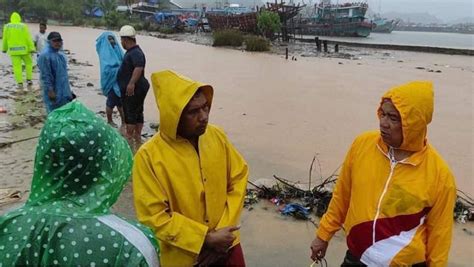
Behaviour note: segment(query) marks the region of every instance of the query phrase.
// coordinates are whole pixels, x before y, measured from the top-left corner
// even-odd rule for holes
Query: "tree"
[[[92,12],[93,8],[97,7],[97,1],[95,0],[84,0],[83,3],[83,7],[86,12],[86,14],[90,14]]]
[[[116,11],[117,6],[117,2],[114,0],[100,0],[99,2],[99,6],[102,10],[103,11],[105,16],[110,13]]]
[[[257,20],[257,24],[258,28],[263,35],[268,38],[272,38],[275,32],[279,32],[281,28],[281,24],[279,16],[277,13],[265,10],[264,10],[258,15]]]

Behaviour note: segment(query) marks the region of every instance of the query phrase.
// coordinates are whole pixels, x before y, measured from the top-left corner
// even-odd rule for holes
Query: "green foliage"
[[[136,31],[140,31],[143,30],[143,23],[139,22],[130,22],[126,24],[133,26]]]
[[[271,36],[274,33],[280,31],[281,27],[281,24],[280,19],[278,14],[274,12],[264,10],[258,15],[257,20],[257,25],[260,31],[267,37]]]
[[[90,24],[91,22],[92,26],[96,28],[105,26],[106,25],[106,21],[104,19],[100,18],[92,18],[94,19],[90,19]]]
[[[242,46],[242,44],[244,40],[244,38],[241,32],[234,30],[220,30],[222,31],[217,31],[213,33],[214,43],[213,41],[213,46],[230,46],[237,47]]]
[[[120,13],[114,10],[114,11],[108,13],[104,16],[105,24],[107,27],[112,28],[119,28],[124,25],[127,24],[127,17],[122,13]]]
[[[98,2],[98,5],[102,10],[106,16],[110,13],[115,12],[116,12],[117,5],[117,1],[115,0],[100,0],[96,2]]]
[[[22,16],[27,15],[36,19],[45,21],[48,19],[73,20],[76,18],[81,16],[82,8],[82,1],[72,0],[22,0],[12,1],[7,0],[5,1],[1,1],[7,3],[7,12],[8,14],[14,11],[19,11]]]
[[[73,21],[73,25],[76,26],[81,26],[85,24],[86,22],[84,18],[82,17],[77,17],[79,18],[74,18]]]
[[[88,12],[88,13],[92,12],[93,8],[95,8],[97,5],[97,0],[83,0],[82,6],[83,10]]]
[[[270,45],[269,41],[263,38],[256,36],[250,36],[245,39],[246,49],[246,51],[269,51],[270,49]]]

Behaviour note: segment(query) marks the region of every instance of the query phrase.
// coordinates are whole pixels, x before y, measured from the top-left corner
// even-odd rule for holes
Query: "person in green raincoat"
[[[41,132],[35,155],[34,171],[29,199],[23,207],[8,213],[0,218],[0,266],[81,266],[159,266],[159,249],[151,231],[137,222],[130,222],[110,213],[110,208],[116,201],[123,189],[131,173],[132,163],[132,153],[125,139],[104,121],[76,100],[51,112]]]
[[[23,81],[22,64],[25,63],[27,85],[32,85],[32,76],[33,63],[31,55],[36,51],[34,43],[30,32],[25,23],[21,23],[21,17],[17,12],[13,12],[10,19],[10,23],[6,24],[3,29],[2,52],[8,54],[11,58],[15,80],[19,88],[23,88]]]

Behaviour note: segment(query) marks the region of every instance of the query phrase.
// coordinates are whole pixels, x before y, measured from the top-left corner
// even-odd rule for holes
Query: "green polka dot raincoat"
[[[117,132],[79,102],[74,101],[50,113],[42,130],[36,152],[30,197],[24,206],[0,217],[0,266],[13,266],[17,265],[40,266],[158,266],[158,246],[150,230],[136,222],[130,222],[110,213],[110,208],[116,201],[130,176],[132,164],[132,154],[127,143]]]

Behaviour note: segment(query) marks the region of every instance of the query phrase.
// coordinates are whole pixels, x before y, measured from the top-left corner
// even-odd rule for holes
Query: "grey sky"
[[[404,13],[418,13],[423,12],[429,13],[445,21],[455,20],[454,19],[474,16],[473,4],[474,0],[368,0],[369,6],[375,11],[379,11],[379,4],[381,4],[382,13],[393,11]]]

